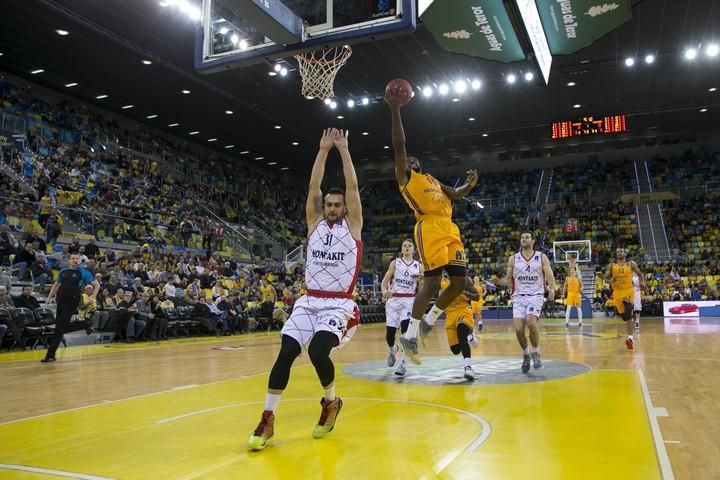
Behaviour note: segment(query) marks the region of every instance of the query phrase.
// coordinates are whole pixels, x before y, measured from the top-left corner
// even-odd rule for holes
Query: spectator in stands
[[[38,223],[42,228],[46,228],[48,220],[52,213],[54,209],[54,201],[48,192],[41,196],[40,203],[38,214]]]
[[[93,317],[93,327],[100,331],[104,331],[108,323],[111,311],[115,309],[116,304],[114,298],[112,297],[108,288],[103,288],[98,296],[96,301],[97,309]]]
[[[36,255],[31,242],[26,242],[23,249],[19,250],[14,260],[13,268],[19,269],[18,277],[20,281],[24,281],[26,272],[30,267],[32,263],[36,260]]]
[[[11,254],[16,252],[18,248],[18,243],[16,238],[9,230],[6,224],[0,224],[0,266],[6,265],[10,265],[9,257]]]
[[[131,285],[130,289],[134,294],[136,298],[140,298],[144,291],[145,291],[145,287],[142,284],[142,278],[140,277],[135,277],[134,280],[133,284]]]
[[[165,297],[168,298],[175,298],[176,296],[176,287],[174,283],[169,279],[168,280],[163,287],[163,292]]]
[[[62,232],[61,221],[59,216],[53,213],[49,218],[45,229],[46,235],[45,241],[47,245],[54,246]]]
[[[2,352],[2,343],[5,335],[9,327],[8,326],[4,324],[0,324],[0,352]]]
[[[81,248],[80,244],[80,240],[78,236],[74,236],[68,248],[68,252],[72,254],[73,253],[80,253],[80,248]]]
[[[12,311],[15,307],[14,303],[8,293],[8,290],[4,287],[0,285],[0,308],[4,308]]]
[[[10,276],[5,274],[4,269],[3,271],[0,267],[0,286],[5,287],[6,291],[10,291],[11,290],[12,280]]]
[[[42,306],[40,304],[33,294],[33,285],[26,285],[22,287],[22,294],[14,299],[14,303],[15,307],[20,308],[27,308],[34,311]]]
[[[34,283],[42,288],[44,288],[48,283],[52,282],[53,276],[52,270],[47,261],[45,254],[39,251],[36,255],[36,260],[31,265],[31,271],[34,279]]]
[[[81,296],[81,300],[77,310],[79,319],[92,322],[92,328],[97,327],[97,319],[94,315],[97,309],[97,300],[92,296],[93,290],[92,285],[86,285]]]
[[[135,303],[136,310],[135,315],[136,318],[144,322],[146,326],[145,329],[146,334],[149,340],[156,340],[157,338],[153,336],[156,327],[155,322],[155,315],[153,312],[150,300],[150,295],[149,291],[141,292],[140,298]]]
[[[31,230],[30,232],[23,236],[23,243],[27,243],[29,242],[33,244],[33,250],[38,251],[45,253],[47,247],[46,243],[35,230]]]
[[[84,252],[90,260],[100,256],[100,250],[96,243],[95,238],[91,238],[88,244],[84,246]]]
[[[173,307],[175,306],[170,302],[166,303],[162,301],[160,296],[154,295],[151,301],[151,310],[154,316],[154,330],[150,332],[150,338],[155,338],[159,340],[168,340],[167,333],[168,319],[164,312],[164,308]]]
[[[137,308],[131,292],[124,292],[122,299],[117,305],[111,316],[111,321],[116,331],[125,328],[126,332],[126,343],[134,343],[140,337],[146,325],[144,320],[136,318],[135,315]]]

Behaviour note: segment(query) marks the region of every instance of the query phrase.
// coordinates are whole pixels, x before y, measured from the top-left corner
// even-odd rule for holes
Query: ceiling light
[[[260,156],[253,158],[256,160],[260,160],[264,159],[264,156]]]
[[[270,166],[275,165],[278,163],[276,162],[267,162],[269,163],[266,165]]]
[[[574,108],[576,109],[581,108],[581,104],[574,104],[573,107]]]
[[[476,120],[475,117],[470,117],[469,116],[468,121],[472,121],[471,122]]]
[[[280,125],[275,125],[274,128],[278,130],[282,128],[282,126]]]
[[[706,55],[710,57],[714,57],[718,55],[719,52],[720,54],[720,47],[716,44],[711,44],[707,46],[706,51]]]
[[[289,170],[290,167],[282,167],[281,170],[286,171],[284,170]]]
[[[240,40],[239,44],[239,48],[242,50],[246,50],[247,49],[249,45],[247,41],[243,39],[244,40]]]
[[[294,140],[291,144],[294,146],[298,146],[299,144],[299,142],[295,141]]]
[[[447,84],[443,83],[438,88],[438,90],[441,95],[445,95],[449,92],[449,88]]]
[[[65,87],[68,88],[74,87],[78,85],[78,83],[74,82],[66,84],[65,83]]]
[[[280,63],[276,63],[273,68],[275,72],[280,72],[282,65]]]
[[[483,137],[487,137],[490,135],[487,133],[483,133],[482,135]]]
[[[336,109],[337,106],[337,102],[333,101],[331,101],[329,105],[330,108],[332,109]]]
[[[160,1],[159,4],[161,7],[165,7],[170,6],[168,5],[170,4],[165,1]]]
[[[148,119],[153,119],[158,117],[158,115],[156,114],[152,114],[146,117]]]
[[[196,135],[200,133],[199,131],[193,131],[188,133],[190,134],[188,135]]]
[[[461,94],[465,92],[467,88],[467,83],[463,80],[458,80],[454,82],[454,88],[455,92]]]
[[[389,146],[386,145],[382,148],[386,149],[389,149]]]
[[[707,112],[707,108],[704,108],[700,109],[700,112],[703,113]]]
[[[696,58],[697,56],[697,49],[693,48],[689,48],[685,50],[685,58],[688,60],[692,60]]]
[[[191,93],[191,91],[189,90],[181,90],[181,93],[187,95]]]
[[[167,125],[169,126],[167,127],[176,127],[180,125],[179,123],[172,123]]]
[[[330,98],[326,98],[323,100],[324,104],[329,106],[332,100]]]
[[[345,118],[343,115],[338,115],[336,118],[341,120]]]
[[[654,62],[655,58],[655,56],[651,54],[649,54],[645,56],[645,60],[646,64],[651,64]]]
[[[635,62],[635,59],[631,57],[629,57],[625,59],[625,62],[624,62],[627,67],[631,67],[634,66]]]
[[[282,67],[279,72],[281,76],[286,76],[288,72],[287,68],[283,67]]]
[[[130,109],[135,107],[133,106],[135,105],[129,104],[131,105],[127,105],[120,107],[124,110]]]
[[[249,154],[250,152],[246,150],[245,151],[241,151],[240,154],[242,155]]]
[[[103,99],[108,98],[108,95],[106,94],[102,94],[97,96],[96,95],[96,99]]]
[[[58,35],[62,36],[66,36],[69,35],[69,32],[65,30],[60,29],[56,29],[55,31]]]
[[[472,79],[471,85],[472,89],[477,90],[478,90],[481,88],[482,84],[480,80],[478,79],[474,79],[473,81]]]
[[[367,97],[363,97],[361,100],[362,105],[368,105],[369,103],[369,98]]]
[[[368,136],[369,134],[369,132],[368,132],[364,131],[366,132],[362,132],[363,137],[364,136]]]
[[[151,65],[152,63],[152,61],[145,59],[147,60],[142,60],[142,63],[145,65]]]
[[[226,27],[222,27],[219,29],[219,33],[222,35],[224,35],[228,33],[229,31],[230,30]]]
[[[233,34],[231,37],[231,41],[234,45],[238,43],[239,41],[239,36],[237,34]]]
[[[211,138],[206,141],[210,142],[215,142],[219,139],[215,138]]]
[[[44,71],[44,69],[37,69],[30,72],[30,73],[34,75],[37,74],[43,73]]]
[[[228,145],[224,146],[225,149],[229,149],[234,148],[234,145],[230,144],[232,145]]]
[[[425,86],[422,90],[423,95],[428,98],[432,96],[433,92],[433,91],[432,87],[428,86]]]
[[[524,79],[529,82],[533,80],[534,78],[534,74],[531,72],[526,72],[524,75]]]
[[[230,115],[232,115],[234,112],[231,110],[227,110],[226,109],[225,114]]]
[[[508,76],[507,74],[506,80],[509,84],[513,84],[516,82],[517,78],[515,74],[509,74]]]
[[[461,100],[458,98],[454,98],[453,97],[452,102],[458,102]]]
[[[5,54],[1,52],[0,51],[0,56],[3,56]]]
[[[718,89],[716,87],[712,87],[707,90],[710,92],[714,92]]]
[[[268,75],[273,77],[278,75],[277,74],[277,73],[273,71],[269,71],[271,72],[268,72]]]
[[[571,81],[567,83],[566,86],[571,87],[572,87],[576,85],[576,83],[572,81]]]
[[[355,102],[353,99],[349,99],[346,104],[348,108],[353,108],[355,106]]]

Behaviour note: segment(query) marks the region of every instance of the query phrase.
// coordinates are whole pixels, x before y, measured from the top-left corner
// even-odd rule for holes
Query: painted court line
[[[656,409],[653,405],[650,396],[646,380],[642,370],[638,370],[638,374],[643,394],[644,401],[652,433],[661,473],[664,480],[674,480],[674,476],[670,462],[657,419]]]
[[[87,474],[65,471],[20,465],[8,464],[0,464],[0,470],[10,470],[37,473],[81,480],[114,480],[110,477],[105,477]]]
[[[668,440],[664,440],[664,443],[669,444],[680,444],[680,441]]]

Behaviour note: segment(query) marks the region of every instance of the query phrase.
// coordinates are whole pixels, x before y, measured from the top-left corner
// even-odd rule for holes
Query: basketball
[[[387,85],[385,91],[385,96],[397,96],[402,98],[401,106],[404,106],[408,104],[414,95],[414,91],[412,85],[406,80],[401,78],[397,78],[390,81]]]

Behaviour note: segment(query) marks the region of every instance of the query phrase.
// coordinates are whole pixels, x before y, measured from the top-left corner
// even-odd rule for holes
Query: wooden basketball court
[[[333,433],[318,441],[310,436],[319,415],[322,391],[306,355],[297,360],[289,386],[277,411],[275,438],[263,452],[249,453],[244,446],[262,411],[268,373],[280,346],[277,332],[222,338],[184,339],[160,343],[98,345],[60,350],[57,364],[39,364],[44,351],[1,353],[0,369],[5,385],[0,400],[0,480],[60,478],[93,479],[380,478],[515,479],[604,479],[717,478],[720,471],[720,425],[716,405],[720,344],[718,334],[695,325],[669,325],[661,319],[644,319],[635,352],[625,351],[622,325],[615,319],[597,319],[580,334],[575,327],[566,332],[559,320],[544,320],[541,348],[546,369],[529,372],[534,381],[563,362],[586,371],[555,380],[501,383],[519,374],[520,354],[509,323],[489,323],[473,353],[481,374],[475,383],[462,382],[461,358],[450,358],[442,327],[434,331],[421,376],[410,365],[406,381],[393,376],[392,369],[378,366],[387,357],[383,325],[363,326],[348,347],[335,354],[338,393],[346,402]],[[365,368],[372,375],[386,376],[385,382],[344,372]]]

